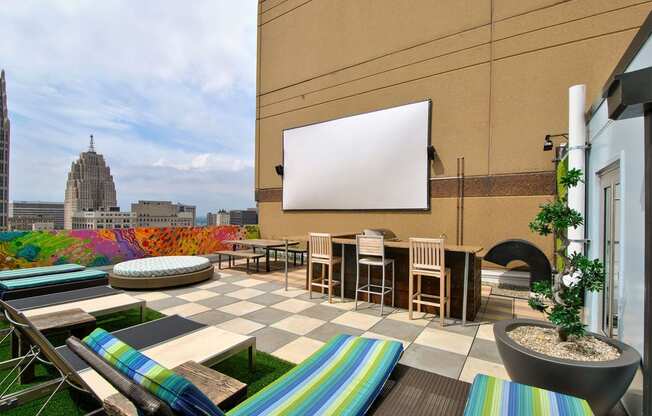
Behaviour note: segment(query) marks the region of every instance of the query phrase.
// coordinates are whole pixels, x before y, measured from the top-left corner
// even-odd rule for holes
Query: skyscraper
[[[73,223],[72,219],[76,212],[84,211],[107,210],[117,205],[115,185],[110,170],[101,154],[95,151],[93,136],[91,134],[89,150],[81,153],[78,160],[72,163],[66,186],[64,205],[64,228],[72,229]]]
[[[8,116],[5,74],[3,69],[0,73],[0,230],[7,230],[8,220],[9,177],[10,145],[10,122]]]

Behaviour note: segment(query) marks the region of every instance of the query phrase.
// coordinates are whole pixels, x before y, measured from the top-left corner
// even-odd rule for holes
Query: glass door
[[[600,176],[600,181],[602,193],[601,244],[601,255],[605,268],[606,276],[602,302],[602,329],[606,336],[617,338],[619,330],[619,322],[618,318],[619,308],[619,262],[620,252],[619,248],[620,234],[620,214],[621,190],[619,170],[616,166],[615,168],[610,169]]]

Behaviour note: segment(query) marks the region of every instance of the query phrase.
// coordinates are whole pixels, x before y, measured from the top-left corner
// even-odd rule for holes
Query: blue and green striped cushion
[[[179,414],[191,416],[223,416],[223,412],[216,406],[195,386],[185,378],[162,366],[155,361],[146,356],[101,328],[97,328],[83,340],[86,345],[120,372],[164,401]]]
[[[61,265],[27,268],[8,270],[0,271],[0,281],[46,275],[79,271],[84,270],[86,267],[76,264],[61,264]]]
[[[108,275],[105,271],[88,269],[80,271],[67,273],[61,273],[49,275],[43,275],[16,279],[0,281],[0,292],[41,286],[55,284],[96,279],[105,277]]]
[[[465,407],[464,416],[584,416],[593,415],[588,403],[584,400],[571,396],[496,378],[479,373],[475,378]]]
[[[385,383],[400,357],[403,349],[401,342],[370,339],[346,335],[338,335],[311,356],[277,380],[226,414],[230,416],[259,415],[359,415],[365,414]]]

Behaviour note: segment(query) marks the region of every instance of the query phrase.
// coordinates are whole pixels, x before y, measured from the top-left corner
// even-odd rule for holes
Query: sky
[[[195,204],[200,214],[222,208],[244,208],[254,206],[253,158],[254,154],[256,44],[256,0],[251,0],[2,0],[0,19],[0,67],[6,70],[9,116],[11,123],[10,200],[63,201],[66,181],[71,163],[88,147],[90,134],[94,134],[96,150],[105,156],[114,177],[119,205],[126,211],[137,199],[156,199]]]

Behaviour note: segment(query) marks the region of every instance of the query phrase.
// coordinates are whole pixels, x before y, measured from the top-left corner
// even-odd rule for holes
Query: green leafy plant
[[[586,290],[595,292],[603,290],[605,278],[604,266],[599,259],[591,260],[581,253],[566,253],[570,242],[567,233],[569,227],[576,228],[583,223],[582,215],[575,210],[568,207],[566,193],[541,206],[541,210],[529,225],[532,231],[544,236],[554,233],[561,243],[557,248],[557,253],[560,259],[559,263],[562,267],[552,275],[550,280],[535,282],[532,287],[533,295],[529,300],[530,307],[545,314],[549,321],[555,325],[561,341],[567,341],[569,337],[581,337],[585,335],[585,328],[581,320],[581,311],[583,304],[583,297]],[[567,188],[572,188],[582,181],[582,171],[577,169],[570,169],[559,178],[559,183]]]

